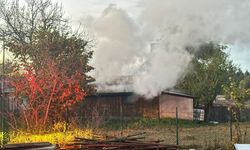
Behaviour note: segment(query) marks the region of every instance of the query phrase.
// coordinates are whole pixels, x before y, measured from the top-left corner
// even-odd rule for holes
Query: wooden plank
[[[33,143],[24,143],[12,144],[8,144],[3,147],[6,148],[13,148],[28,147],[32,147],[37,146],[35,147],[44,146],[49,146],[52,144],[48,142],[35,142]]]
[[[34,143],[23,143],[13,144],[9,144],[5,145],[3,149],[6,150],[11,150],[9,149],[14,150],[56,150],[57,146],[55,145],[50,144],[52,143],[46,142],[38,142]]]

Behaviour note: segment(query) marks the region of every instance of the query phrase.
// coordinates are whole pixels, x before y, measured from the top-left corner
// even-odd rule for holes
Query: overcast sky
[[[140,0],[53,0],[53,1],[62,3],[63,6],[66,14],[73,22],[74,24],[80,22],[84,18],[87,16],[92,16],[97,17],[101,15],[102,11],[106,8],[111,4],[116,4],[117,6],[118,7],[123,9],[128,13],[131,18],[137,18],[140,13],[142,9],[142,4],[141,6]],[[246,48],[245,49],[237,47],[238,46],[233,46],[230,51],[231,58],[233,59],[234,63],[240,65],[243,70],[250,70],[250,63],[249,59],[250,55],[250,50]]]
[[[72,20],[77,21],[81,20],[80,19],[89,15],[92,16],[99,16],[103,11],[106,8],[111,4],[115,4],[119,7],[127,11],[131,17],[136,17],[138,14],[141,8],[140,5],[140,0],[52,0],[54,1],[62,3],[63,6],[66,13],[66,14],[70,16]]]

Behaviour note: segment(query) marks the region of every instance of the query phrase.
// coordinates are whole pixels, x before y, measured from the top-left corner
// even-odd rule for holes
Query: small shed
[[[86,117],[93,116],[93,113],[104,116],[106,118],[118,118],[122,117],[125,118],[137,118],[141,117],[154,118],[176,118],[176,108],[178,108],[178,116],[182,119],[193,120],[193,96],[179,92],[173,91],[164,91],[159,95],[151,99],[147,99],[132,92],[112,92],[106,93],[108,92],[97,93],[94,95],[87,96],[87,98],[83,101],[81,105],[79,105],[78,112],[82,117]]]
[[[214,101],[209,118],[210,121],[223,122],[228,122],[230,120],[231,114],[228,108],[231,107],[233,107],[235,105],[233,101],[232,100],[220,99],[217,98],[216,101]]]
[[[226,122],[230,121],[231,114],[228,108],[230,107],[234,107],[235,106],[235,102],[232,100],[228,100],[224,98],[216,98],[216,101],[214,101],[213,106],[211,111],[210,120],[213,121],[222,122]],[[245,102],[245,107],[239,112],[239,118],[237,118],[241,121],[250,121],[250,100],[249,100]],[[222,97],[224,96],[219,96]]]
[[[176,116],[176,108],[178,108],[178,115],[180,119],[194,120],[193,119],[193,99],[194,97],[188,94],[182,93],[183,92],[171,91],[164,91],[158,96],[159,104],[158,102],[159,106],[160,118],[175,118]]]

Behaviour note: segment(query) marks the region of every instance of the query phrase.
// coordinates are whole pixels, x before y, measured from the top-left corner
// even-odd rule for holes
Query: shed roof
[[[90,97],[95,96],[93,97],[98,96],[129,96],[135,94],[132,92],[98,92],[96,93],[88,96],[92,96]]]
[[[218,100],[214,101],[213,105],[216,106],[221,106],[225,107],[234,106],[236,105],[234,101],[233,100],[225,99],[220,100],[219,98],[219,100],[217,99]],[[246,100],[248,101],[245,101],[245,107],[246,109],[250,109],[250,100]]]
[[[226,100],[218,100],[214,101],[213,105],[216,106],[223,106],[224,107],[235,106],[235,102],[232,100],[224,99]]]
[[[161,92],[163,93],[161,94],[166,94],[178,96],[190,98],[194,98],[195,97],[191,95],[183,92],[182,91],[172,90],[166,90]]]
[[[124,96],[139,95],[133,92],[97,92],[96,94],[90,95],[88,96]],[[166,91],[162,91],[161,94],[166,94],[178,96],[190,98],[194,98],[192,95],[184,93],[180,91],[168,90],[164,90]]]

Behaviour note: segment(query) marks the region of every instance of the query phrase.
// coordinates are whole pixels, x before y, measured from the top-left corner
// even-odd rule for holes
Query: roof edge
[[[162,94],[166,94],[178,96],[190,98],[194,98],[195,97],[189,94],[177,92],[171,91],[162,91]]]

